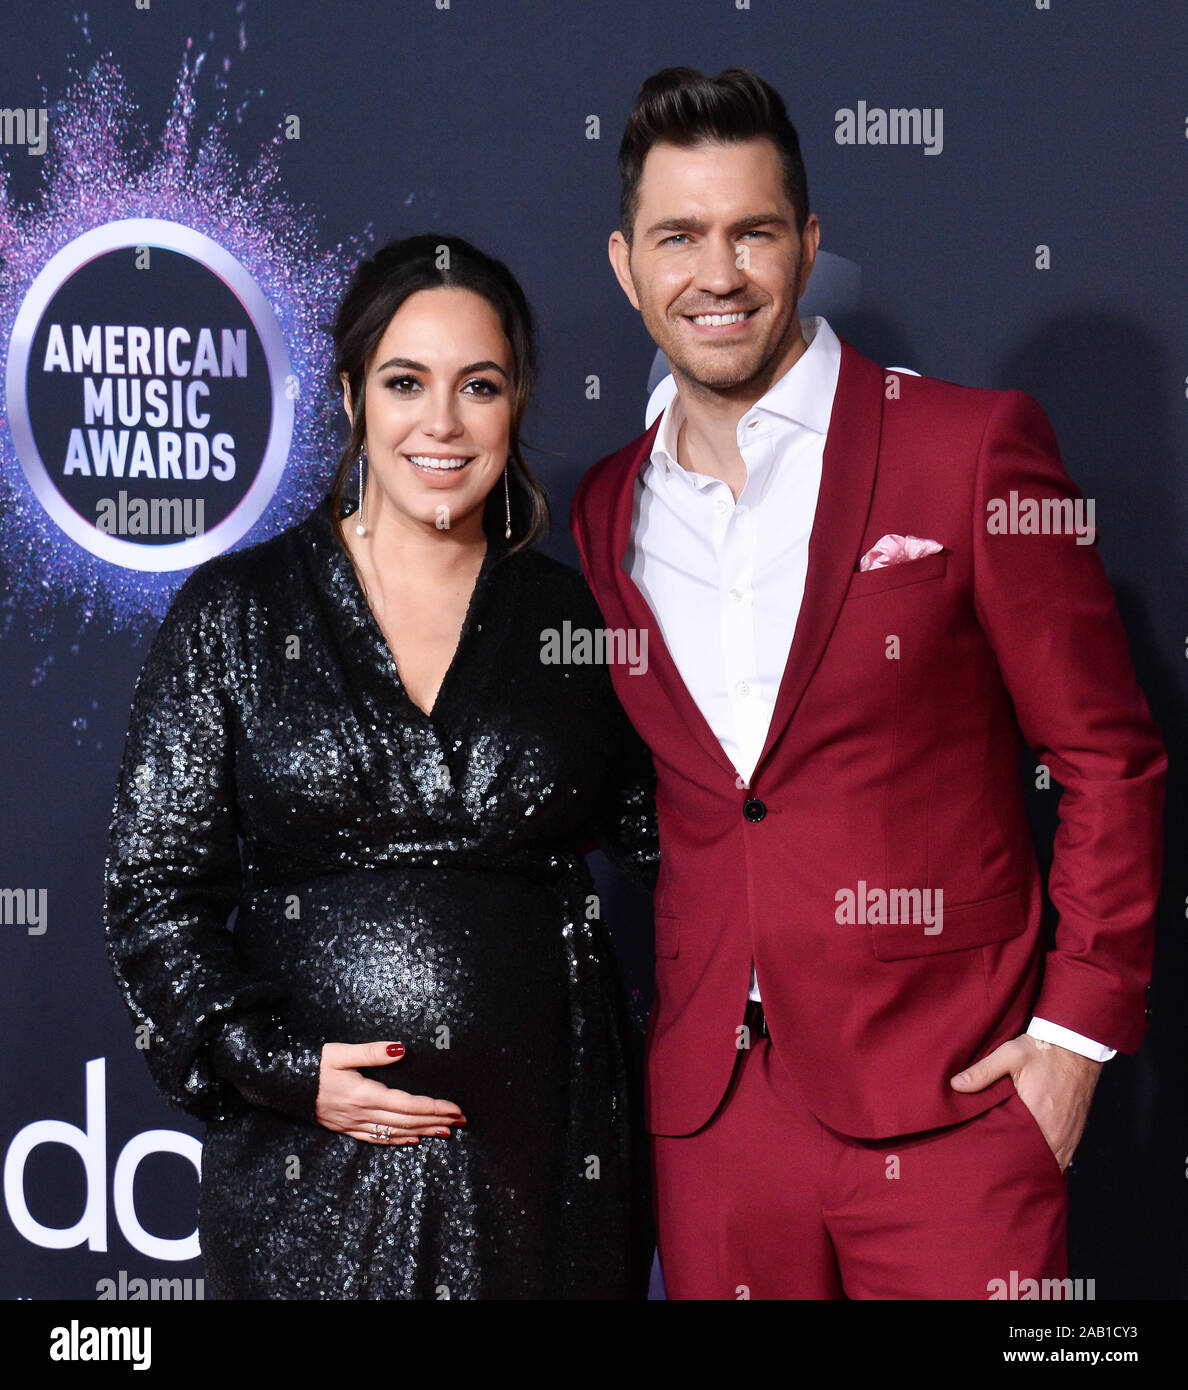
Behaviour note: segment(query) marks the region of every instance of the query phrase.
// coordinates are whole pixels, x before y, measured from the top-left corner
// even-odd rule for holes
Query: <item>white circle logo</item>
[[[64,533],[102,560],[134,570],[167,571],[191,567],[233,546],[263,514],[281,479],[290,446],[294,417],[288,349],[271,306],[245,267],[214,240],[181,224],[136,217],[109,223],[76,238],[53,256],[31,285],[15,321],[7,364],[7,417],[21,466],[37,499]]]

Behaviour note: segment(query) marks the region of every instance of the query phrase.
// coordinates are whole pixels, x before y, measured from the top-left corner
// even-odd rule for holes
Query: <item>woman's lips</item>
[[[442,455],[406,455],[405,456],[413,467],[424,477],[444,480],[455,477],[460,474],[475,456]]]

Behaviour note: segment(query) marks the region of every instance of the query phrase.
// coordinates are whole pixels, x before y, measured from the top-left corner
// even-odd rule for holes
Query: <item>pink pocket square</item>
[[[906,536],[892,533],[885,535],[860,559],[859,572],[865,572],[918,559],[940,552],[943,548],[937,541],[911,536]]]

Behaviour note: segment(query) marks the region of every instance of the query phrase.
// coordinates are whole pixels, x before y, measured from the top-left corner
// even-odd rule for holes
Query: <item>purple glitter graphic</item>
[[[325,492],[337,456],[333,408],[325,385],[331,347],[323,326],[329,322],[349,271],[364,252],[358,245],[318,251],[316,215],[283,194],[279,164],[285,142],[279,131],[245,171],[227,145],[227,125],[242,117],[242,105],[228,116],[226,63],[214,80],[219,106],[211,125],[197,132],[195,85],[206,56],[188,43],[161,138],[153,142],[135,120],[137,109],[111,56],[101,57],[85,76],[75,73],[65,94],[49,107],[49,144],[42,161],[42,190],[36,207],[10,201],[8,165],[0,163],[0,382],[4,377],[14,321],[32,281],[58,250],[91,229],[121,219],[145,216],[180,223],[213,239],[245,267],[269,302],[287,345],[292,374],[287,392],[296,411],[291,446],[279,484],[262,518],[233,549],[268,538],[304,517]],[[188,571],[142,571],[104,562],[62,533],[33,494],[16,455],[7,420],[0,415],[0,560],[7,584],[5,626],[20,612],[33,632],[43,634],[67,607],[84,629],[97,622],[103,630],[143,631],[159,619]]]

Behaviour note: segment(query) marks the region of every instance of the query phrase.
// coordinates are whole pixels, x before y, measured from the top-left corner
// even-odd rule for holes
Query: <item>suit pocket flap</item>
[[[846,593],[847,599],[883,591],[927,580],[933,580],[943,577],[947,570],[948,552],[944,550],[924,557],[853,574]]]
[[[873,953],[880,960],[898,960],[976,947],[1013,938],[1024,931],[1027,921],[1018,890],[1000,896],[947,909],[941,900],[933,922],[874,923],[871,927]]]
[[[657,915],[654,920],[655,926],[655,956],[673,958],[678,955],[679,939],[679,919],[675,917]]]

